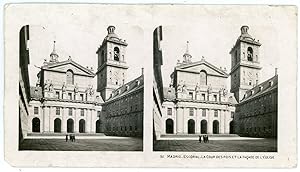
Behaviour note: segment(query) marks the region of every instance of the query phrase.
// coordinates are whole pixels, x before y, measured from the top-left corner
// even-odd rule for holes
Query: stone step
[[[200,134],[165,134],[160,136],[162,137],[160,138],[188,138],[199,137]],[[206,134],[210,137],[240,137],[239,135],[235,134]]]
[[[27,136],[39,136],[37,137],[44,136],[65,136],[67,134],[73,134],[77,136],[105,136],[105,134],[103,133],[27,133]]]

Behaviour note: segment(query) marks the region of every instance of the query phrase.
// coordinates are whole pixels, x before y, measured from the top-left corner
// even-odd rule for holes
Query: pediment
[[[177,67],[175,68],[178,70],[183,71],[196,73],[200,73],[200,71],[204,70],[209,75],[213,75],[227,77],[229,76],[226,72],[207,62],[203,60],[201,60],[201,61],[188,64],[184,64]]]
[[[73,61],[69,60],[68,61],[60,62],[52,64],[47,65],[43,67],[43,69],[48,70],[62,72],[67,72],[68,70],[72,70],[74,74],[81,75],[90,76],[94,76],[95,74],[88,69],[84,67]]]

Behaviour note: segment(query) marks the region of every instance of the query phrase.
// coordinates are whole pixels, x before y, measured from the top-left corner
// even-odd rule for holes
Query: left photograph
[[[139,61],[139,51],[135,50],[141,46],[145,35],[143,29],[138,26],[97,24],[92,27],[72,25],[56,26],[58,25],[27,25],[20,28],[19,39],[19,150],[72,151],[143,151],[143,133],[144,67]]]

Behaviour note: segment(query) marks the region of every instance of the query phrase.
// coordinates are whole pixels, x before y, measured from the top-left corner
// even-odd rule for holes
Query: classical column
[[[49,130],[49,106],[46,106],[44,107],[45,111],[44,120],[43,118],[44,122],[44,132],[48,132]]]
[[[42,123],[42,128],[41,132],[44,132],[45,130],[45,115],[46,111],[45,113],[46,109],[45,107],[42,107],[42,119],[40,120],[44,121]],[[30,132],[32,131],[32,127],[31,129],[32,125],[31,122],[33,121],[30,121],[30,128],[31,128]]]
[[[61,110],[62,122],[61,120],[62,133],[66,133],[67,131],[67,113],[65,112],[66,108],[62,107],[61,106]]]
[[[177,119],[178,109],[180,108],[175,107],[174,110],[174,114],[171,115],[175,118],[172,119],[174,119],[173,124],[173,129],[175,135],[177,132],[176,128],[177,130]],[[166,131],[165,124],[166,126],[166,122],[164,119],[163,124],[164,122],[163,126],[164,126],[162,133],[165,133]],[[167,114],[167,112],[166,112],[163,114]]]
[[[72,108],[73,113],[74,117],[74,131],[75,133],[79,133],[79,120],[76,119],[78,119],[77,115],[78,113],[76,112],[80,109],[74,108]]]
[[[213,116],[212,109],[207,109],[207,120],[208,118],[207,123],[207,133],[209,134],[213,134]]]
[[[178,111],[176,115],[177,115],[176,117],[177,129],[176,133],[178,134],[182,134],[184,130],[183,128],[184,116],[183,108],[181,107],[180,108],[179,106]]]
[[[56,107],[50,107],[49,120],[49,131],[52,133],[54,133],[54,120],[53,116],[55,116],[53,114],[55,113],[55,109],[54,108]]]
[[[224,113],[225,119],[224,117],[225,121],[225,129],[224,134],[229,134],[229,119],[230,115],[228,110],[224,111]]]
[[[199,133],[200,135],[201,130],[200,132],[201,124],[201,118],[200,109],[199,108],[195,108],[195,113],[196,117],[195,115],[196,119],[195,124],[196,129],[195,127],[195,133]]]
[[[219,116],[220,122],[219,120],[220,128],[220,134],[224,134],[225,132],[225,114],[223,110],[221,110],[223,109],[219,110],[219,112],[220,118]]]
[[[91,118],[92,114],[91,116],[92,110],[87,109],[86,114],[86,119],[85,117],[86,121],[86,126],[85,127],[86,133],[90,133],[91,131]]]

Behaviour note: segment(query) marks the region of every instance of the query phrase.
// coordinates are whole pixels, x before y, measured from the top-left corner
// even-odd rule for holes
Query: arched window
[[[115,47],[114,50],[114,59],[115,61],[119,61],[120,59],[120,51],[118,47]]]
[[[249,61],[253,61],[253,49],[250,47],[248,47],[247,52],[247,60]]]
[[[206,71],[202,70],[201,72],[200,70],[200,85],[207,85],[207,75]]]
[[[74,75],[72,71],[73,70],[67,70],[66,75],[66,81],[67,79],[66,83],[72,85],[74,84]]]

